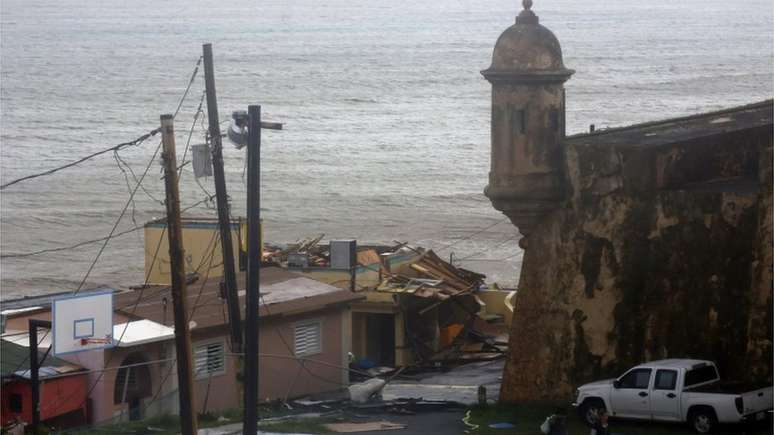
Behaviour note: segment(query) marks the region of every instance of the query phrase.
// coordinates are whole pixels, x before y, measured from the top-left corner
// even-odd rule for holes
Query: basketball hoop
[[[89,344],[111,344],[112,342],[112,338],[109,334],[104,338],[91,337],[85,338],[81,338],[79,343],[83,346],[85,346]]]
[[[89,292],[83,294],[58,297],[52,300],[52,330],[53,334],[52,349],[55,356],[113,347],[114,326],[113,317],[113,290],[107,289],[103,291]]]

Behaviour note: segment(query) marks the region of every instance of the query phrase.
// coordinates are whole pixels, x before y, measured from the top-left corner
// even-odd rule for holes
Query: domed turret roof
[[[547,28],[539,24],[538,18],[531,9],[532,0],[523,0],[524,9],[517,17],[514,25],[505,30],[500,36],[495,46],[491,66],[481,73],[490,81],[510,78],[524,80],[557,81],[565,81],[574,71],[565,68],[562,59],[561,47],[555,35]]]

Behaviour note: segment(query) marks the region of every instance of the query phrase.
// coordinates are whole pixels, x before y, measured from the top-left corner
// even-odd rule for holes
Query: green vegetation
[[[85,428],[67,430],[63,430],[62,433],[83,435],[102,434],[149,434],[168,435],[180,433],[179,416],[167,415],[162,415],[138,421],[129,421],[108,425]]]
[[[468,433],[472,435],[542,435],[539,428],[547,416],[551,415],[557,407],[550,405],[497,405],[485,407],[474,407],[469,410],[466,421],[469,428]],[[688,426],[678,424],[640,423],[628,421],[611,420],[611,433],[626,435],[689,435],[694,433]],[[753,427],[738,425],[720,428],[715,434],[720,435],[730,434],[739,435],[769,435],[773,433],[770,422]],[[588,435],[591,431],[580,419],[573,409],[568,409],[568,434],[573,435]],[[513,429],[494,429],[487,427],[490,423],[510,422],[516,427]]]

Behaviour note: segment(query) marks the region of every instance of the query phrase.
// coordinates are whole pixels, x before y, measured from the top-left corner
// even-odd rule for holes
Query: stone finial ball
[[[523,0],[523,2],[522,3],[525,10],[530,10],[533,4],[533,1],[531,0]]]

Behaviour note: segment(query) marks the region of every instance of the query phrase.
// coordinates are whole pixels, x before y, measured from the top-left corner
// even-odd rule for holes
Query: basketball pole
[[[38,339],[37,332],[39,328],[43,328],[52,329],[52,322],[48,321],[33,319],[29,319],[29,345],[30,353],[29,357],[30,369],[31,398],[32,406],[32,434],[36,433],[40,423],[40,396],[39,373],[39,368],[43,361],[38,361]]]
[[[166,114],[160,116],[163,148],[162,159],[164,164],[167,217],[167,230],[169,245],[169,255],[171,266],[172,296],[178,379],[181,427],[183,435],[196,435],[198,431],[196,416],[194,409],[194,399],[192,361],[192,350],[186,305],[186,288],[184,250],[182,241],[181,218],[178,185],[174,130],[174,115]]]

